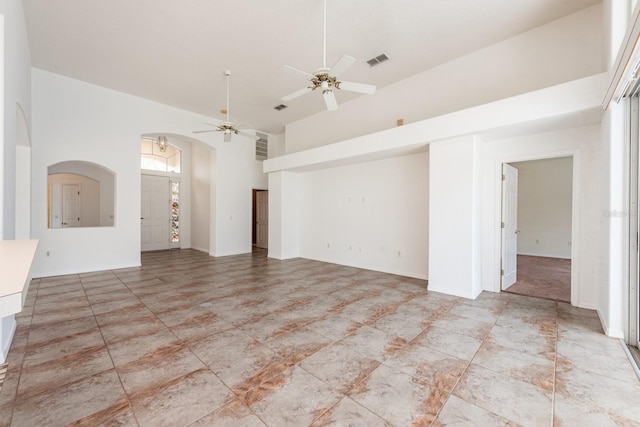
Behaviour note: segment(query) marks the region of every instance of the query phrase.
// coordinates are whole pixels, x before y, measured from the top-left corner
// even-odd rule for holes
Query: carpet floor
[[[571,297],[571,260],[545,257],[518,255],[517,264],[517,279],[516,283],[507,289],[506,292],[570,303]]]

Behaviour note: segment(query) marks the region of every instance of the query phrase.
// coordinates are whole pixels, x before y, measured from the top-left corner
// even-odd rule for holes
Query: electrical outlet
[[[46,251],[46,256],[49,257],[51,256],[51,252],[50,251]]]
[[[537,238],[536,240],[536,244],[539,244],[539,240]]]
[[[402,256],[401,251],[397,251],[397,257],[401,257]]]
[[[330,248],[330,243],[327,243],[327,248]]]

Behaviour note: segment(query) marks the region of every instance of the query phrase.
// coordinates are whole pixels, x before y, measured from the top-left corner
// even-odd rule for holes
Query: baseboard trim
[[[193,247],[188,248],[194,250],[208,254],[209,254],[209,250],[208,249],[198,248],[200,247],[195,247],[191,246]]]
[[[530,256],[541,257],[559,259],[571,260],[570,256],[568,257],[552,255],[535,253],[519,253],[516,255]]]
[[[474,293],[453,292],[449,289],[445,288],[435,287],[428,285],[427,287],[427,291],[440,293],[448,295],[460,297],[473,300],[477,298],[481,294],[482,290],[474,294]]]
[[[624,339],[624,332],[620,330],[610,328],[607,323],[599,308],[596,311],[600,320],[601,324],[606,335],[610,337],[615,338]]]

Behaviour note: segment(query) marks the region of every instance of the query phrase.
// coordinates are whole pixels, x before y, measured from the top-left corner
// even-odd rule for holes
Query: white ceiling
[[[279,112],[272,108],[282,103],[281,97],[305,86],[305,77],[283,68],[284,64],[312,73],[322,66],[322,0],[188,0],[24,0],[33,66],[212,117],[223,118],[219,110],[225,107],[225,69],[231,70],[231,120],[270,133],[281,133],[286,124],[323,110],[324,103],[319,93],[312,93],[285,103],[290,107]],[[430,68],[600,2],[594,0],[327,0],[327,62],[329,66],[345,53],[358,61],[341,76],[344,80],[374,84],[381,88]],[[391,60],[370,68],[366,60],[383,53]],[[338,92],[337,99],[341,104],[356,96],[374,96]]]

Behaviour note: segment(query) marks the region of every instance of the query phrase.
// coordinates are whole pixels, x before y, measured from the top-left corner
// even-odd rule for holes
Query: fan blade
[[[283,102],[284,101],[289,101],[303,95],[312,90],[312,88],[310,87],[306,87],[304,88],[296,91],[286,96],[282,97]]]
[[[287,65],[283,65],[283,67],[287,69],[295,72],[300,73],[304,75],[308,78],[312,78],[316,77],[314,75],[298,69]]]
[[[333,111],[337,109],[338,107],[337,101],[332,91],[328,90],[323,92],[323,97],[328,110]]]
[[[217,131],[220,129],[211,129],[209,130],[203,130],[193,131],[193,133],[204,133]]]
[[[231,132],[225,132],[224,135],[224,142],[230,142],[231,140]]]
[[[328,74],[333,77],[337,77],[345,71],[355,62],[355,58],[347,55],[344,55],[329,69]]]
[[[245,137],[254,140],[256,140],[261,139],[257,136],[249,133],[248,132],[239,131],[236,133]]]
[[[211,126],[217,127],[220,125],[216,124],[215,124],[207,122],[202,122],[203,124]]]
[[[342,81],[337,85],[339,89],[348,91],[361,93],[368,94],[373,94],[376,89],[375,85],[364,84],[351,82]]]

